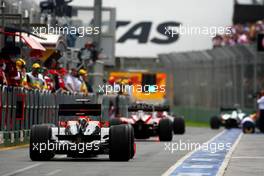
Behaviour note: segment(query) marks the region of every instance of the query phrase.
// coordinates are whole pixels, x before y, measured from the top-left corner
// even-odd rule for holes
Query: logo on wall
[[[179,38],[179,34],[174,35],[173,37],[169,35],[166,34],[166,28],[171,27],[179,27],[181,23],[177,22],[169,21],[160,23],[156,26],[154,26],[152,22],[148,21],[144,21],[133,24],[133,26],[129,28],[127,26],[133,22],[129,21],[117,21],[116,29],[123,28],[127,28],[126,32],[120,36],[117,40],[117,43],[124,43],[131,40],[136,41],[141,44],[151,43],[156,44],[170,44],[176,42]],[[154,34],[152,37],[151,33],[154,28],[155,30]]]

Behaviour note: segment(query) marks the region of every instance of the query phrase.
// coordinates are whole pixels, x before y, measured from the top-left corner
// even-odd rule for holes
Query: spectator
[[[214,47],[218,47],[222,46],[222,40],[223,40],[221,36],[220,35],[216,35],[213,39],[213,47],[216,48]]]
[[[14,77],[14,81],[15,81],[17,86],[19,86],[23,87],[28,88],[27,82],[26,69],[26,62],[22,59],[20,58],[16,60],[16,65],[17,75],[18,76]]]
[[[264,89],[263,91],[262,89],[261,94],[258,100],[257,99],[259,114],[259,124],[264,124]],[[262,132],[264,132],[264,128],[263,130],[264,125],[259,125],[261,133]]]
[[[1,59],[0,64],[0,84],[5,85],[7,85],[7,80],[5,74],[5,64]]]
[[[93,93],[93,89],[91,85],[89,84],[88,75],[87,71],[85,69],[84,71],[86,72],[83,74],[80,72],[79,72],[81,78],[81,82],[83,80],[84,81],[87,88],[88,93]],[[84,69],[81,69],[80,71],[82,70]]]
[[[27,80],[29,88],[34,89],[40,89],[40,90],[44,88],[45,84],[45,82],[41,77],[43,76],[40,74],[40,70],[41,68],[39,63],[34,63],[32,66],[32,71],[28,73],[27,74]]]
[[[218,35],[212,39],[214,49],[215,47],[226,46],[232,46],[236,44],[249,44],[255,41],[256,41],[258,33],[264,32],[264,20],[260,20],[255,23],[248,23],[243,25],[241,24],[237,24],[231,27],[231,34],[227,35],[221,35],[223,36]]]
[[[45,82],[45,88],[44,89],[52,91],[54,91],[54,78],[53,80],[49,73],[48,69],[45,67],[43,67],[43,78]]]
[[[64,78],[67,73],[66,69],[62,68],[58,70],[54,68],[53,68],[49,70],[49,74],[52,79],[53,79],[54,83],[54,91],[57,92],[63,92],[63,93],[67,91],[71,91],[69,90],[65,87]]]
[[[58,77],[58,81],[59,89],[63,92],[69,91],[66,87],[65,85],[64,78],[67,73],[67,70],[65,68],[61,68],[60,70],[59,68],[58,74],[59,72]]]
[[[81,64],[83,61],[84,60],[89,60],[90,64],[94,63],[98,58],[99,52],[96,48],[96,46],[93,42],[89,41],[85,44],[84,48],[81,48],[81,49],[78,54],[78,58]]]
[[[71,73],[66,75],[64,79],[65,85],[65,86],[67,89],[68,90],[72,93],[76,93],[80,91],[81,83],[81,81],[79,79],[77,70],[73,68],[72,70],[71,68]]]
[[[18,82],[14,79],[17,75],[17,71],[15,62],[14,62],[9,58],[10,57],[6,55],[5,58],[5,74],[7,81],[7,85],[12,86],[20,86],[16,83]]]
[[[80,91],[82,93],[85,95],[88,95],[88,90],[86,82],[88,82],[87,71],[83,69],[80,69],[79,72],[80,77],[79,78],[81,82]]]

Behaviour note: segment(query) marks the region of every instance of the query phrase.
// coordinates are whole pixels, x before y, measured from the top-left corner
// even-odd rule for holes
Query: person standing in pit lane
[[[257,101],[258,105],[259,115],[259,120],[258,122],[260,131],[263,132],[264,132],[264,89],[263,91],[262,89],[261,94]]]
[[[0,60],[0,84],[5,85],[7,85],[7,81],[5,73],[5,63]]]

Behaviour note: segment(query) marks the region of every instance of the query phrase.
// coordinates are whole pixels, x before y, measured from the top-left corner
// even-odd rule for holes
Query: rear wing
[[[225,107],[221,107],[220,110],[220,112],[231,111],[237,111],[239,109],[237,108],[231,108]]]
[[[153,112],[154,110],[154,106],[146,104],[133,104],[135,105],[131,105],[128,107],[128,111],[131,112],[135,112],[141,110],[147,112]]]
[[[170,111],[170,107],[168,106],[156,106],[155,105],[154,110],[160,112],[165,111],[169,112]]]
[[[59,106],[59,110],[58,115],[61,116],[89,116],[87,115],[97,116],[101,115],[101,104],[60,104]]]

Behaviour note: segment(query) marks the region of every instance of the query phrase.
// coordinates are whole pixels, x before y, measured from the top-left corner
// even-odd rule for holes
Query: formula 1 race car
[[[251,114],[250,115],[245,117],[242,121],[241,124],[243,133],[250,134],[255,133],[256,124],[257,120],[257,114],[255,113]]]
[[[168,106],[164,106],[160,105],[162,106],[154,106],[154,110],[153,117],[156,118],[167,118],[171,120],[173,125],[173,130],[174,134],[184,134],[185,132],[185,122],[183,117],[175,117],[171,115],[169,115],[170,107]]]
[[[220,115],[218,116],[213,116],[210,120],[210,125],[212,129],[219,129],[221,125],[228,129],[232,128],[236,128],[240,127],[241,121],[245,118],[246,114],[241,111],[240,109],[236,108],[220,108]]]
[[[35,125],[31,128],[30,139],[30,149],[29,151],[31,160],[36,161],[45,160],[49,160],[53,158],[55,154],[67,154],[68,157],[78,158],[91,157],[101,154],[109,154],[110,160],[117,161],[127,161],[133,158],[135,153],[134,134],[132,126],[127,124],[123,124],[109,127],[103,127],[103,123],[101,119],[101,104],[88,104],[82,102],[82,104],[63,104],[59,105],[59,124],[58,126],[47,124]]]
[[[185,131],[185,123],[183,118],[176,118],[169,115],[167,111],[169,110],[168,107],[156,106],[145,104],[140,103],[142,104],[136,104],[132,105],[127,109],[130,113],[130,118],[125,118],[123,117],[110,120],[110,124],[112,125],[121,124],[131,124],[134,128],[135,138],[140,139],[144,139],[148,138],[152,136],[158,136],[161,142],[162,141],[171,141],[173,137],[173,131],[177,134],[183,134]]]
[[[259,112],[255,112],[257,113],[253,113],[247,116],[242,120],[241,125],[243,132],[249,134],[255,133],[256,130],[254,129],[258,128],[261,133],[264,133],[264,127],[263,118],[262,120],[259,114]]]

